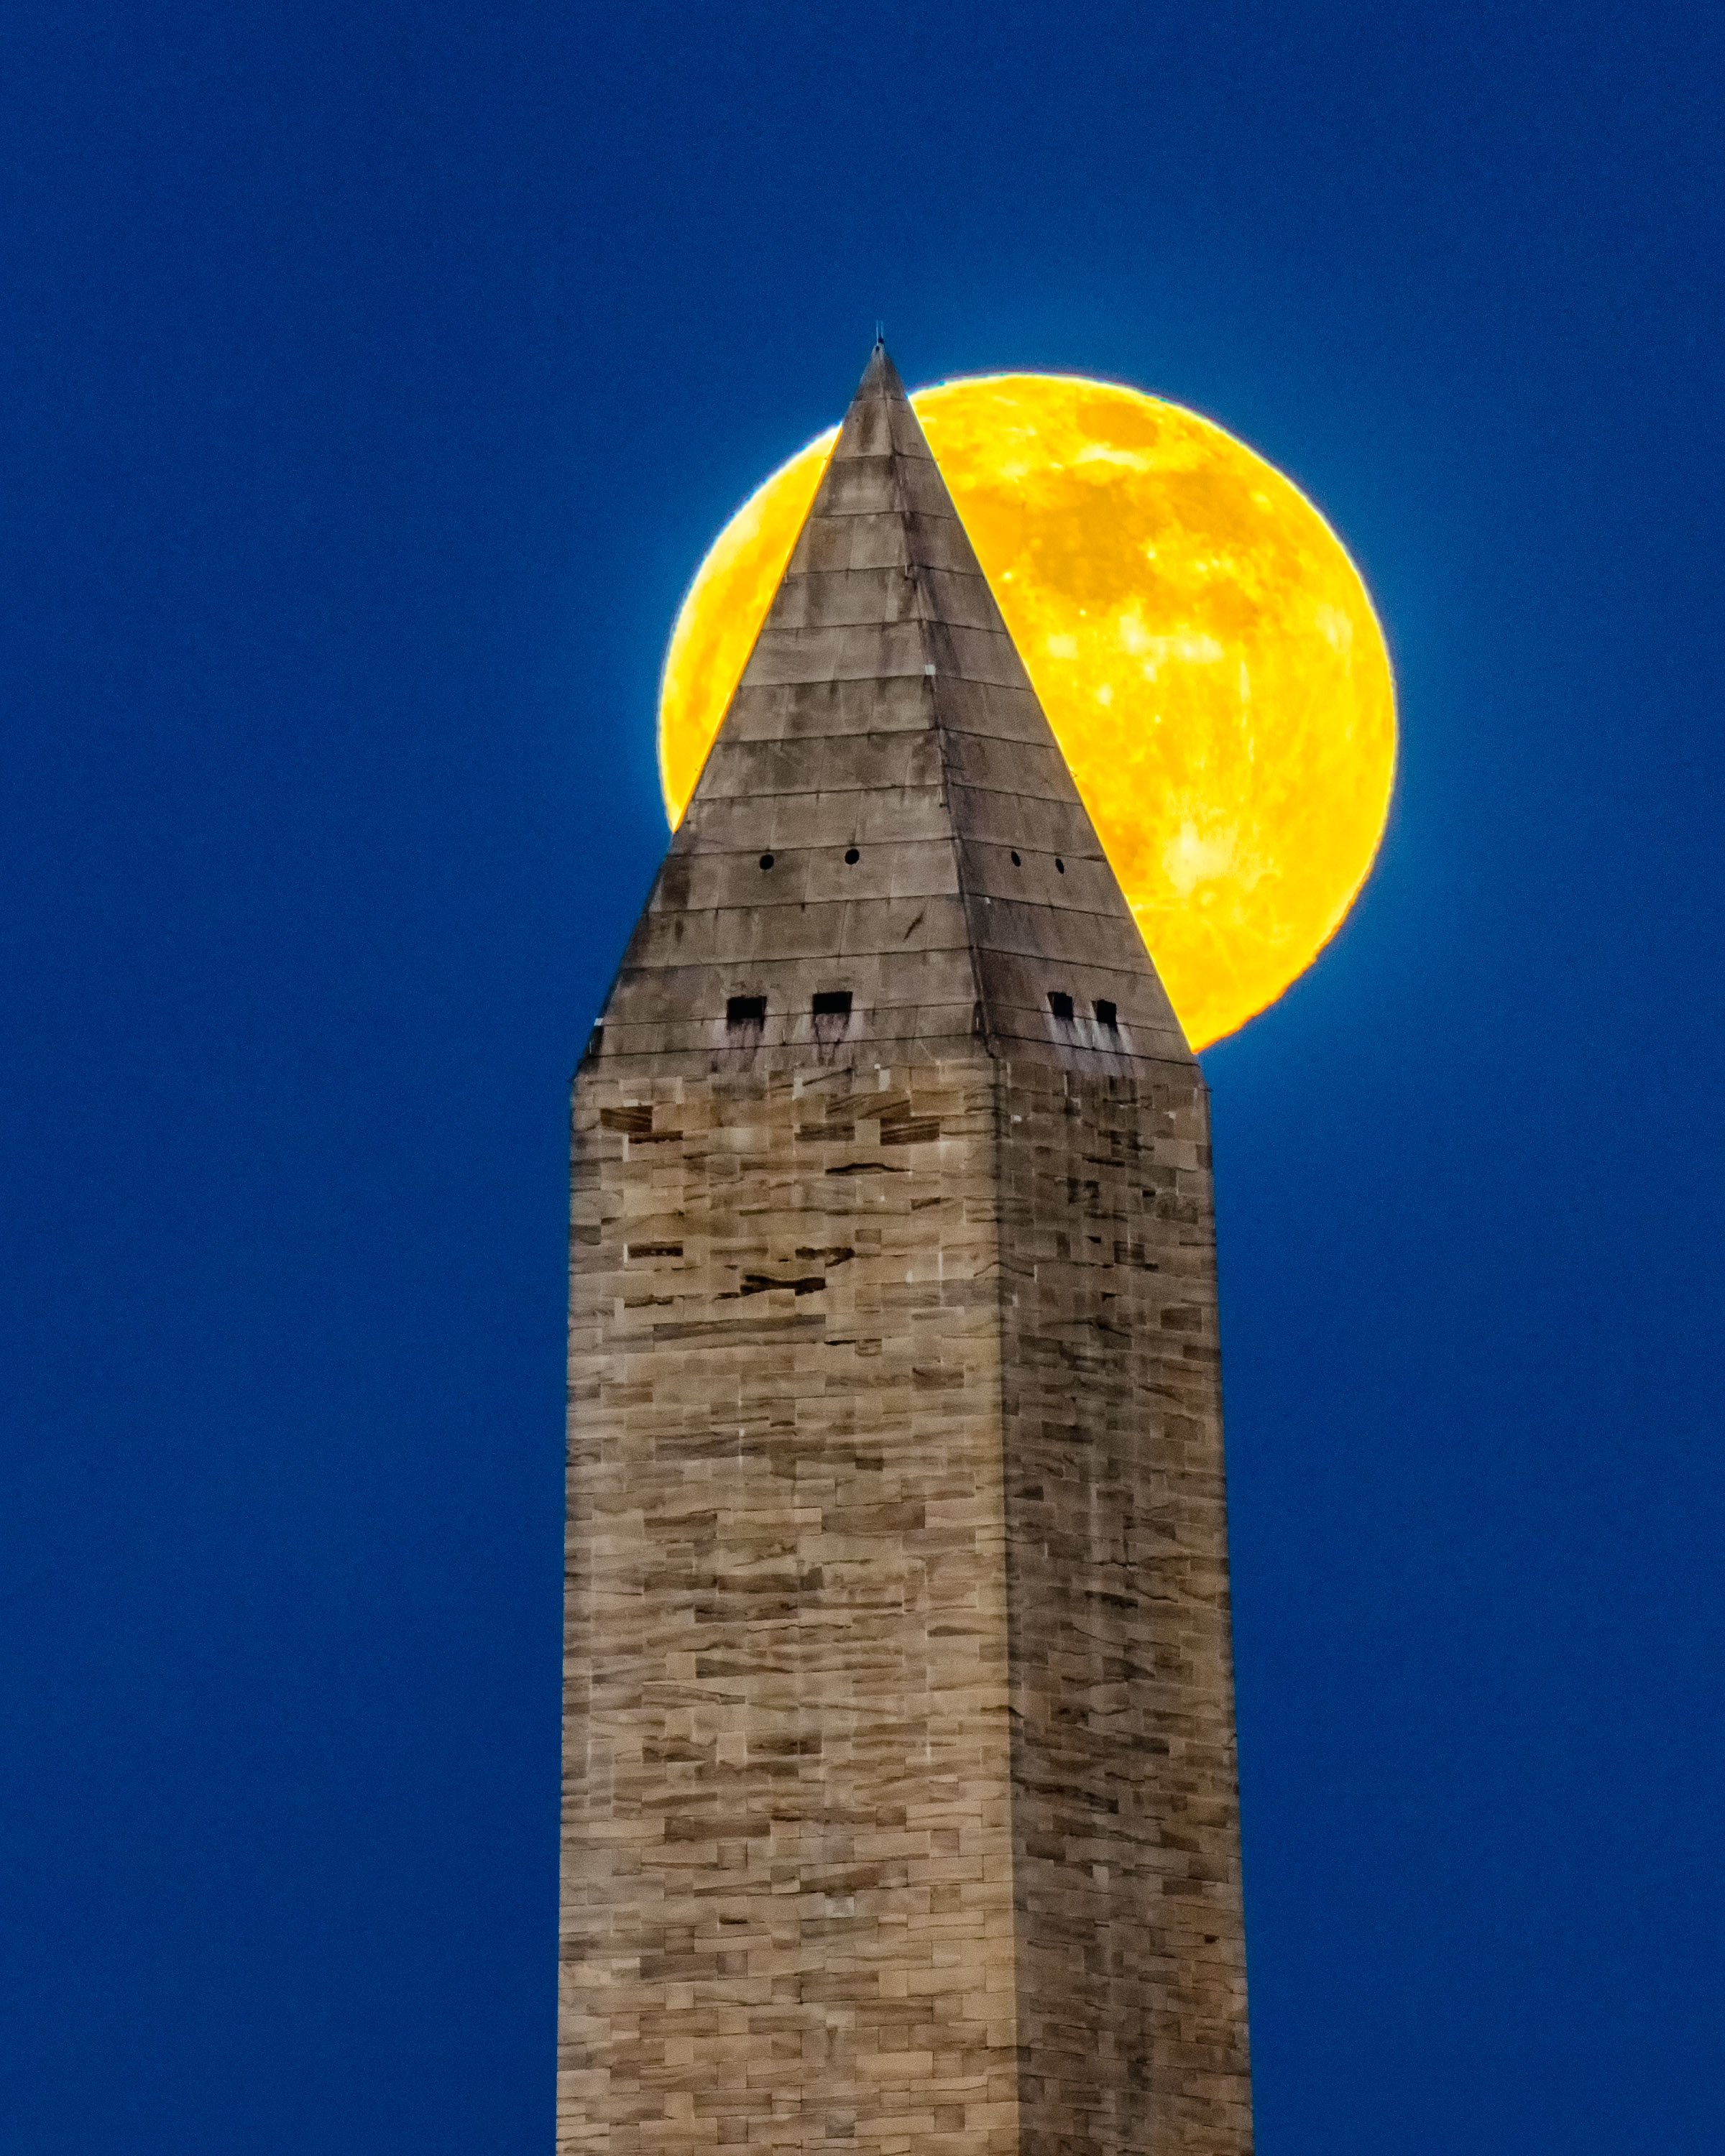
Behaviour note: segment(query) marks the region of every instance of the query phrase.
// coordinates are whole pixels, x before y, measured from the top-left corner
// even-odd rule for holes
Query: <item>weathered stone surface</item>
[[[1014,1760],[1014,1862],[1019,1935],[1020,2133],[1026,2156],[1069,2151],[1231,2156],[1251,2145],[1207,1095],[1194,1065],[1145,1079],[1101,1080],[1002,1063],[997,1081],[1003,1394]]]
[[[1016,2069],[1004,1513],[999,1433],[999,1337],[993,1277],[992,1073],[985,1062],[962,1070],[836,1071],[583,1086],[576,1125],[562,2148],[641,2151],[716,2144],[1012,2148]],[[617,1127],[650,1106],[651,1130]]]
[[[577,1076],[574,1116],[560,2151],[930,2149],[957,2156],[1245,2156],[1250,2140],[1207,1104],[1199,1075],[988,597],[883,353],[860,392],[770,622]],[[906,625],[937,670],[838,679],[853,634],[886,666]],[[957,684],[938,671],[963,634],[987,646]],[[936,562],[959,593],[920,572],[911,613],[888,576]]]

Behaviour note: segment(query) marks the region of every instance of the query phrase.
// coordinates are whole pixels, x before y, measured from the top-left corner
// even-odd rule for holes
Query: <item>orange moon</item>
[[[1210,419],[1124,386],[1073,377],[1014,374],[957,380],[916,393],[911,399],[973,547],[1192,1047],[1229,1034],[1282,994],[1334,934],[1368,874],[1388,815],[1397,757],[1394,689],[1387,646],[1361,577],[1322,516],[1283,475]],[[660,703],[660,765],[670,819],[680,822],[814,495],[837,429],[822,434],[764,481],[715,540],[682,603],[665,659]]]

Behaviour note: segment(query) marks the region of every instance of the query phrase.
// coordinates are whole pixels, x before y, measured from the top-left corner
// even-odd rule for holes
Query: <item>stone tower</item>
[[[721,2148],[899,2156],[1243,2156],[1251,2145],[1207,1096],[1203,1082],[885,350],[875,348],[744,675],[582,1061],[574,1087],[559,2152],[655,2156]]]

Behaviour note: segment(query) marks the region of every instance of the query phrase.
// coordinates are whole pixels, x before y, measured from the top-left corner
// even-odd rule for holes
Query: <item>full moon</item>
[[[1396,758],[1395,694],[1385,642],[1362,579],[1335,532],[1289,480],[1212,420],[1130,388],[1080,377],[1023,373],[961,379],[915,393],[911,399],[957,511],[1193,1049],[1230,1033],[1280,996],[1334,934],[1368,874],[1388,815]],[[766,480],[726,525],[702,562],[676,620],[665,664],[660,707],[660,768],[670,822],[680,822],[812,501],[837,430],[824,433]]]

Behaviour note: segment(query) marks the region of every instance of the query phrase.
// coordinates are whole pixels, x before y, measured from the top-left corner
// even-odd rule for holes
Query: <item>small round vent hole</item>
[[[844,858],[847,865],[855,865],[860,860],[860,851],[856,847],[851,847],[846,850]]]
[[[759,858],[759,866],[763,870],[769,870],[773,867],[775,856],[769,852],[762,855]]]

